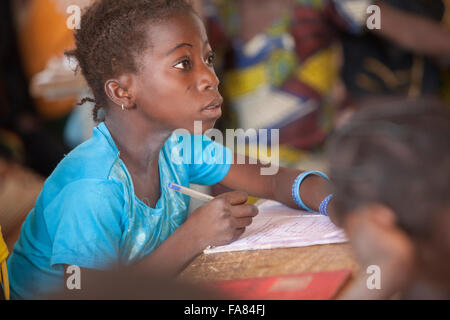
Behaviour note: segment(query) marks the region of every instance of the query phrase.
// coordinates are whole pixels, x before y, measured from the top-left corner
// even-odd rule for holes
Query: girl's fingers
[[[233,240],[231,241],[234,241],[238,239],[245,231],[245,227],[243,228],[241,228],[235,229],[234,234]]]
[[[233,223],[235,227],[236,228],[238,229],[247,227],[248,226],[252,223],[252,217],[245,217],[243,218],[237,218],[233,219]]]
[[[233,205],[237,205],[245,203],[248,199],[248,195],[246,192],[238,191],[235,191],[231,192],[227,192],[220,195],[215,198],[224,198],[229,204]]]
[[[255,217],[258,213],[258,209],[255,205],[249,204],[242,204],[244,205],[233,206],[231,209],[231,215],[236,218],[253,217]]]

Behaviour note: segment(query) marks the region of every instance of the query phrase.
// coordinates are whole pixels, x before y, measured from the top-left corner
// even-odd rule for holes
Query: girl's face
[[[150,46],[138,57],[139,72],[132,76],[135,78],[134,85],[135,102],[142,115],[170,129],[184,128],[193,133],[194,121],[202,121],[203,132],[214,126],[215,122],[221,115],[221,105],[223,100],[218,90],[219,81],[213,69],[214,54],[209,44],[205,28],[199,17],[192,13],[181,13],[166,21],[151,24],[148,29],[148,35]]]

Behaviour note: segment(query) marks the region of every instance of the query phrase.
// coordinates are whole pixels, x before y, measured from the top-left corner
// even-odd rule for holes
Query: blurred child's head
[[[218,106],[223,102],[218,90],[219,82],[214,72],[213,66],[214,54],[209,44],[206,32],[202,22],[188,3],[183,0],[98,0],[84,12],[79,30],[75,34],[76,49],[68,53],[76,58],[95,98],[94,118],[98,121],[97,114],[100,108],[104,111],[106,117],[137,117],[151,121],[164,129],[186,128],[191,131],[194,120],[203,120],[204,130],[212,127],[221,114],[220,107],[205,109],[211,105]]]
[[[433,100],[422,99],[413,101],[400,100],[375,106],[368,106],[350,120],[349,124],[337,133],[333,138],[329,149],[330,175],[333,182],[334,204],[336,211],[336,219],[351,235],[359,226],[351,221],[363,221],[359,218],[364,214],[380,221],[381,229],[390,230],[398,235],[403,234],[410,240],[421,266],[433,271],[435,277],[447,276],[447,284],[449,287],[450,247],[450,164],[450,112]],[[388,239],[389,231],[383,238],[377,239],[380,243]],[[386,247],[395,248],[394,239]],[[359,241],[365,242],[363,238],[369,236],[362,233]]]

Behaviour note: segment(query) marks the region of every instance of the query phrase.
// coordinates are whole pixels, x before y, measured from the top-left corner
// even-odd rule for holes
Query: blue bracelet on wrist
[[[329,203],[332,199],[333,198],[333,194],[330,194],[322,201],[319,207],[319,212],[321,215],[328,216],[327,208]]]
[[[306,171],[302,173],[295,179],[295,180],[292,186],[292,195],[293,199],[295,202],[300,208],[309,212],[315,212],[315,211],[307,207],[303,202],[300,196],[300,186],[304,179],[308,176],[312,174],[314,174],[322,177],[328,180],[329,180],[328,176],[322,172],[318,171]]]

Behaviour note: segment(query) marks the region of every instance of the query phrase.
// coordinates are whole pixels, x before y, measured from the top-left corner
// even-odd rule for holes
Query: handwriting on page
[[[210,253],[234,251],[266,249],[292,247],[298,247],[323,244],[346,242],[347,238],[344,232],[333,224],[329,218],[318,214],[310,214],[304,211],[296,210],[287,207],[275,201],[267,200],[258,205],[259,210],[259,214],[253,219],[253,223],[249,226],[239,239],[228,245],[205,249],[204,253]]]

